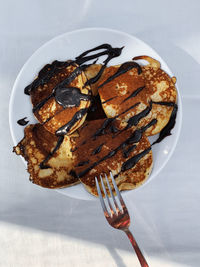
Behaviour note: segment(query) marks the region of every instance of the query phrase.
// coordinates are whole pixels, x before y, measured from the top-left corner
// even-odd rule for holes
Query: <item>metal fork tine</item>
[[[110,172],[110,174],[112,181],[113,184],[118,197],[118,199],[119,199],[122,206],[123,209],[123,206],[126,207],[125,203],[120,193],[120,191],[119,191],[114,178],[112,172]]]
[[[106,173],[105,176],[109,190],[111,196],[115,205],[115,206],[117,213],[120,211],[119,207],[116,201],[115,197],[113,193],[109,182]]]
[[[102,176],[100,174],[100,179],[104,193],[110,208],[111,214],[115,213],[114,212],[114,211],[109,198],[104,184]]]
[[[95,179],[97,190],[99,196],[100,202],[104,212],[108,213],[104,200],[100,189],[99,183],[97,177],[95,177]]]

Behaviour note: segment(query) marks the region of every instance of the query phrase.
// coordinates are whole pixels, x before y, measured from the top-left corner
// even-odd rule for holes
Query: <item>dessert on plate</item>
[[[153,156],[151,147],[169,135],[175,123],[177,108],[177,92],[175,86],[176,78],[170,76],[162,70],[159,62],[148,56],[138,56],[129,61],[119,65],[110,65],[112,58],[119,57],[124,47],[114,48],[108,44],[104,44],[87,51],[78,56],[74,60],[58,61],[45,65],[34,80],[25,89],[25,94],[30,96],[34,115],[38,121],[36,125],[30,124],[24,128],[24,137],[14,148],[15,153],[24,157],[27,162],[28,170],[32,182],[38,185],[49,188],[59,188],[71,186],[81,182],[90,194],[97,196],[94,176],[98,177],[103,173],[107,173],[109,179],[109,171],[112,171],[119,189],[124,190],[132,189],[144,183],[150,174],[153,167]],[[155,143],[150,144],[148,137],[160,133]],[[101,65],[97,62],[101,56],[106,57]],[[148,64],[141,64],[141,59]]]

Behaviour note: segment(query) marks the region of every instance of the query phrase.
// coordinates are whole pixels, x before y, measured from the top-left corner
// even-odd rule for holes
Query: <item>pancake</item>
[[[50,188],[59,188],[71,186],[79,183],[79,179],[73,175],[73,156],[70,150],[71,150],[72,146],[70,141],[70,137],[66,136],[58,149],[46,163],[45,167],[41,168],[41,164],[45,159],[48,159],[48,155],[52,152],[58,142],[59,138],[47,131],[43,126],[39,124],[29,125],[24,130],[25,135],[21,142],[14,148],[14,152],[18,155],[23,156],[27,162],[27,169],[30,175],[30,179],[33,183],[43,187]]]
[[[121,128],[126,128],[138,126],[141,127],[149,123],[153,119],[157,119],[157,124],[155,124],[146,131],[146,135],[154,135],[160,132],[165,127],[169,120],[176,102],[176,97],[175,78],[170,78],[168,74],[161,69],[159,62],[148,57],[138,57],[134,59],[143,59],[150,60],[150,64],[146,66],[141,67],[133,61],[124,63],[123,65],[112,66],[105,69],[100,82],[97,85],[103,108],[108,118],[112,118],[117,117]]]
[[[100,82],[98,83],[99,93],[101,100],[102,106],[108,118],[113,118],[117,116],[117,120],[120,120],[121,123],[128,121],[129,118],[142,111],[148,106],[148,95],[145,89],[145,85],[143,76],[141,74],[141,68],[133,62],[127,62],[121,65],[111,66],[105,69]],[[116,73],[120,73],[120,69],[122,72],[119,76],[114,77]],[[123,70],[127,70],[124,72],[123,74]]]
[[[175,85],[176,81],[176,77],[171,77],[164,71],[161,69],[160,62],[148,56],[139,56],[132,59],[135,60],[146,60],[149,64],[142,66],[142,75],[145,81],[145,86],[147,89],[151,99],[152,103],[152,108],[149,114],[144,118],[140,121],[138,125],[139,127],[146,124],[151,120],[155,118],[157,119],[157,124],[147,130],[146,134],[150,135],[154,135],[160,132],[166,126],[169,121],[173,111],[173,110],[178,107],[174,104],[177,102],[177,91]]]
[[[98,177],[102,174],[111,171],[115,177],[119,190],[127,190],[135,188],[143,183],[148,177],[152,168],[153,162],[151,146],[145,134],[143,129],[129,129],[125,131],[121,131],[115,127],[112,120],[108,119],[99,120],[86,122],[78,129],[78,137],[71,138],[75,148],[74,156],[75,158],[75,172],[88,191],[93,195],[98,196],[95,183],[95,176]]]
[[[37,120],[44,125],[45,129],[54,134],[61,135],[73,133],[85,120],[90,103],[90,98],[91,90],[89,86],[84,86],[87,80],[86,76],[80,67],[72,61],[62,62],[57,61],[47,65],[40,71],[38,77],[24,90],[30,94],[33,107],[33,111]]]

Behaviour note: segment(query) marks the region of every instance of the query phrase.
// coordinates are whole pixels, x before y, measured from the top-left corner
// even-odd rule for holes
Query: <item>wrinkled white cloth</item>
[[[200,112],[200,88],[199,83],[200,63],[200,19],[199,14],[200,2],[194,0],[188,1],[131,1],[107,0],[97,1],[85,0],[69,1],[65,0],[57,1],[24,1],[0,0],[0,119],[0,127],[1,131],[0,146],[1,150],[0,173],[0,267],[60,267],[69,266],[80,267],[91,266],[95,267],[104,266],[139,266],[137,259],[124,233],[111,228],[104,219],[99,202],[81,201],[64,196],[53,191],[40,188],[28,182],[28,175],[20,158],[12,153],[12,142],[9,129],[8,114],[9,100],[13,84],[20,69],[33,52],[47,41],[58,35],[78,28],[93,27],[105,27],[125,31],[145,41],[157,51],[167,63],[177,78],[179,88],[183,98],[183,124],[179,141],[175,151],[169,162],[159,175],[150,183],[133,194],[131,198],[125,199],[132,219],[131,228],[148,261],[151,266],[199,266],[200,258],[200,189],[200,176],[199,172],[200,158],[200,140],[199,136],[200,128],[199,118]]]

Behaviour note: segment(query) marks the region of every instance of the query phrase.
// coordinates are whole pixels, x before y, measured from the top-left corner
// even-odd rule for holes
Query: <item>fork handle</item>
[[[134,237],[130,231],[129,229],[125,229],[124,231],[127,235],[134,249],[142,267],[149,267],[149,266],[139,247]]]

